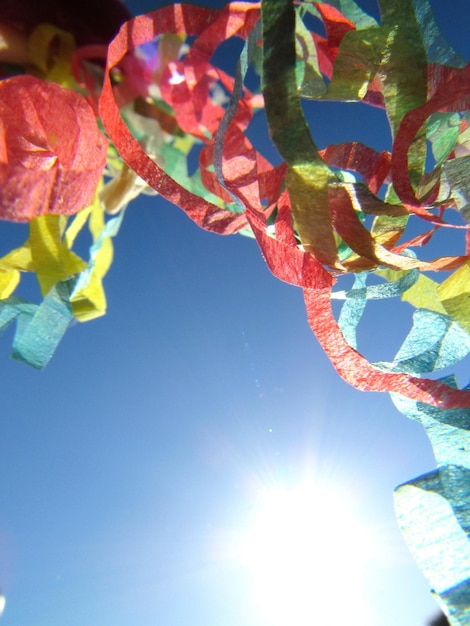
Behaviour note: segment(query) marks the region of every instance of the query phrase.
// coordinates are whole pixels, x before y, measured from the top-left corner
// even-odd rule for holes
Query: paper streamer
[[[30,106],[17,109],[13,117],[0,107],[2,168],[5,176],[0,205],[2,218],[31,222],[27,242],[0,259],[1,328],[16,319],[14,356],[39,368],[46,364],[71,319],[86,321],[106,313],[103,280],[113,260],[112,239],[121,227],[126,203],[148,189],[172,201],[203,229],[220,234],[244,233],[254,236],[269,267],[278,278],[303,289],[308,322],[339,375],[359,390],[389,392],[400,411],[424,425],[433,446],[439,469],[398,488],[396,496],[397,515],[412,550],[453,624],[470,624],[468,529],[468,443],[470,388],[458,388],[454,377],[436,377],[462,362],[470,350],[470,227],[470,68],[443,38],[427,0],[379,0],[381,19],[378,23],[351,0],[294,3],[290,0],[265,0],[261,3],[233,2],[219,11],[177,3],[127,21],[107,47],[101,38],[81,39],[82,32],[34,23],[26,29],[41,77],[13,77],[0,83],[6,97],[19,90]],[[382,109],[390,124],[391,149],[379,152],[357,141],[317,148],[301,106],[303,99],[357,101]],[[408,334],[392,361],[369,362],[362,353],[357,331],[374,300],[394,298],[415,307]],[[253,146],[247,135],[253,114],[264,107],[271,139],[284,161],[275,167]],[[218,46],[233,36],[244,41],[235,77],[213,62]],[[22,271],[35,272],[44,298],[41,305],[28,304],[14,295]],[[53,96],[66,112],[42,135],[37,121]],[[441,229],[452,229],[457,246],[438,257],[432,250]],[[87,227],[92,238],[87,262],[72,250],[78,232]],[[195,172],[188,175],[188,154],[198,148],[199,162]],[[322,21],[324,33],[309,30],[309,14]],[[353,288],[342,288],[344,274],[354,274]],[[51,186],[50,170],[65,163],[57,172],[59,184]],[[331,303],[345,301],[336,320]],[[60,137],[67,152],[59,155],[56,146]],[[51,42],[60,52],[51,62]],[[81,130],[70,143],[70,128]],[[84,96],[62,89],[66,85],[80,91]]]
[[[0,165],[0,218],[24,222],[44,213],[73,214],[84,208],[91,202],[106,162],[106,140],[99,130],[91,108],[83,97],[75,92],[29,76],[17,76],[0,82],[0,118],[1,122]]]

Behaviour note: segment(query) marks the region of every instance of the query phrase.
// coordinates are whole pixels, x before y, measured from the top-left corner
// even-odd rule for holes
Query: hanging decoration
[[[427,0],[380,0],[380,24],[351,0],[234,2],[218,10],[177,3],[130,20],[120,2],[108,0],[92,30],[79,15],[59,15],[53,0],[42,11],[3,2],[0,32],[7,44],[0,52],[3,79],[0,83],[0,219],[28,223],[26,242],[0,259],[0,329],[16,322],[12,356],[39,369],[46,365],[72,320],[89,321],[107,312],[103,280],[112,262],[113,240],[122,224],[126,205],[141,193],[158,194],[171,201],[201,228],[222,235],[241,234],[254,237],[272,273],[303,290],[309,326],[341,377],[359,390],[389,392],[399,411],[423,424],[432,444],[439,468],[396,489],[397,517],[410,547],[453,626],[470,624],[470,434],[470,388],[458,388],[456,377],[448,373],[470,353],[470,68],[441,35]],[[317,148],[301,106],[303,100],[358,102],[385,111],[391,130],[390,150],[379,152],[357,141]],[[415,307],[409,333],[391,361],[369,362],[362,352],[356,329],[375,300],[395,298]],[[247,132],[252,118],[264,110],[271,139],[283,161],[275,166],[251,145]],[[234,36],[244,42],[234,76],[214,63],[213,56],[221,44]],[[35,272],[44,300],[31,304],[15,294],[23,272]],[[73,251],[79,232],[89,231],[90,247],[87,259]],[[453,248],[433,255],[440,232],[453,230]],[[198,152],[198,168],[189,175],[188,158]],[[339,316],[333,315],[333,302],[344,301]],[[353,285],[343,288],[344,275],[353,276]]]

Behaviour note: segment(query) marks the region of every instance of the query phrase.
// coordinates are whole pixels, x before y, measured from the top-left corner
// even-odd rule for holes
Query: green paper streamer
[[[445,199],[451,198],[455,200],[456,204],[462,215],[468,221],[470,221],[470,182],[468,174],[470,167],[470,156],[466,156],[449,160],[443,164],[441,181],[440,198]]]
[[[366,29],[377,26],[376,20],[360,8],[354,0],[331,0],[327,3],[338,9],[344,16],[355,24],[358,30]]]
[[[362,100],[366,95],[370,83],[374,78],[378,71],[384,56],[389,29],[375,26],[376,27],[365,30],[349,31],[342,39],[338,55],[335,60],[333,77],[329,84],[325,99],[348,101]]]

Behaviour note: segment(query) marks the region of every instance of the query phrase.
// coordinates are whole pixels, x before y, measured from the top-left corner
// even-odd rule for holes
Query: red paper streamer
[[[99,129],[92,109],[83,96],[56,84],[25,75],[11,78],[0,82],[0,218],[18,222],[25,222],[45,213],[72,215],[92,203],[97,186],[106,163],[107,142]]]
[[[100,100],[100,111],[105,127],[124,160],[152,187],[181,208],[202,228],[224,234],[237,232],[248,220],[269,267],[278,278],[303,288],[309,324],[340,376],[359,390],[396,392],[414,400],[445,408],[470,406],[470,393],[452,388],[438,381],[379,371],[345,341],[331,310],[330,293],[335,279],[314,257],[299,248],[294,235],[288,194],[281,189],[286,167],[273,168],[255,151],[244,134],[249,116],[249,102],[243,99],[225,135],[222,165],[225,187],[241,201],[246,211],[245,215],[237,215],[221,209],[185,190],[148,157],[121,119],[108,74],[130,50],[162,33],[201,35],[185,62],[169,68],[162,92],[173,107],[179,126],[207,141],[201,153],[201,167],[203,180],[209,189],[227,201],[230,197],[212,172],[213,140],[205,135],[204,131],[214,134],[223,113],[222,109],[211,102],[208,93],[211,77],[227,82],[228,78],[209,64],[210,56],[221,41],[234,34],[244,38],[259,17],[258,6],[246,3],[234,3],[220,12],[184,5],[174,5],[135,19],[125,24],[109,48],[104,85]],[[408,115],[397,136],[392,157],[392,170],[400,180],[399,189],[413,207],[388,207],[377,199],[370,199],[380,213],[379,204],[396,213],[418,212],[435,222],[442,222],[441,217],[432,216],[416,204],[397,169],[406,166],[407,149],[418,129],[429,114],[463,94],[457,88],[451,97],[436,95],[434,101]],[[372,192],[376,193],[389,174],[390,160],[388,153],[379,154],[359,144],[351,144],[338,148],[329,148],[323,154],[327,162],[361,173]],[[336,226],[351,245],[360,245],[359,252],[369,258],[373,264],[378,262],[370,233],[361,225],[350,206],[351,200],[345,190],[337,190],[342,198],[331,198]],[[326,5],[320,5],[328,25],[329,45],[324,47],[325,57],[332,61],[342,36],[355,27]],[[450,258],[421,264],[428,269],[459,266],[466,257]],[[276,238],[269,236],[267,217],[277,202],[278,213],[275,222]],[[185,78],[175,86],[170,86],[168,78],[172,70]],[[343,221],[350,215],[354,216],[355,224]]]

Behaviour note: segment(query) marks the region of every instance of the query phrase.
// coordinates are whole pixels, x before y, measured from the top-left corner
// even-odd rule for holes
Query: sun
[[[292,487],[278,487],[265,493],[240,541],[239,556],[250,578],[254,604],[263,622],[272,626],[336,626],[344,622],[351,626],[373,623],[373,618],[367,605],[364,576],[368,560],[373,551],[373,539],[358,515],[348,497],[330,486],[322,486],[311,483],[305,483]]]

